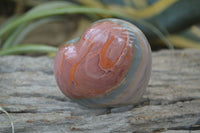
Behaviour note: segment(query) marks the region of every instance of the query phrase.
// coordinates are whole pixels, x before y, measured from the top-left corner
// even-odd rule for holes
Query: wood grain
[[[126,107],[103,109],[89,109],[75,103],[64,96],[57,87],[53,74],[53,58],[45,57],[10,56],[0,57],[0,106],[9,112],[13,119],[16,133],[64,133],[69,132],[76,133],[83,132],[87,133],[128,132],[151,133],[149,132],[180,133],[200,133],[200,51],[194,50],[166,50],[153,53],[153,68],[150,82],[148,88],[140,102],[136,105],[126,106]],[[7,133],[11,132],[11,128],[8,117],[4,113],[0,112],[0,133]]]

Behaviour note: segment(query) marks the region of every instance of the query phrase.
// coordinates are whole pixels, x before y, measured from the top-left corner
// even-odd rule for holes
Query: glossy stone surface
[[[78,40],[73,41],[69,44],[62,46],[59,50],[55,58],[54,70],[57,83],[62,92],[68,97],[83,105],[90,107],[100,107],[117,106],[136,103],[142,95],[148,83],[151,70],[151,49],[145,37],[138,28],[128,22],[116,19],[104,19],[92,24],[83,34]]]

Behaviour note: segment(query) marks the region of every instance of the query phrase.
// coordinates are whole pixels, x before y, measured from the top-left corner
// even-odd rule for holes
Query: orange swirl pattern
[[[56,80],[59,87],[64,94],[69,98],[78,100],[82,103],[81,101],[93,99],[90,103],[94,103],[95,99],[99,98],[100,103],[111,99],[115,97],[112,93],[116,93],[118,96],[123,91],[127,93],[125,90],[126,88],[122,83],[122,81],[124,85],[124,80],[127,75],[130,70],[132,66],[133,67],[139,66],[140,62],[143,62],[142,55],[142,50],[141,46],[137,46],[140,42],[134,40],[135,38],[130,30],[125,26],[131,26],[127,22],[115,19],[108,19],[92,24],[83,34],[79,40],[67,45],[62,46],[59,50],[55,58],[55,62],[54,67]],[[147,52],[151,55],[147,41],[143,42],[147,47]],[[146,75],[148,81],[150,75],[148,69],[147,76]],[[129,76],[130,78],[127,83],[131,82],[133,76]],[[108,96],[111,95],[111,97],[104,99],[100,99]],[[151,65],[151,60],[147,64]],[[139,48],[139,51],[135,51],[135,50]],[[89,101],[85,102],[89,104]],[[136,63],[133,64],[134,60]],[[146,65],[144,65],[146,70]],[[135,54],[139,54],[139,56]],[[140,70],[144,71],[143,69]],[[145,85],[146,87],[146,80]]]
[[[56,77],[64,77],[64,83],[59,84],[60,88],[64,88],[64,93],[66,90],[68,96],[72,98],[84,98],[100,96],[121,81],[121,80],[127,71],[130,65],[133,53],[134,50],[132,46],[132,42],[128,33],[121,25],[111,22],[102,22],[93,25],[87,29],[82,36],[79,41],[74,44],[67,45],[62,47],[59,51],[56,57],[57,64],[61,64],[57,70],[58,65],[55,65],[56,73]],[[63,69],[65,69],[65,67],[69,68],[66,73],[63,73]]]

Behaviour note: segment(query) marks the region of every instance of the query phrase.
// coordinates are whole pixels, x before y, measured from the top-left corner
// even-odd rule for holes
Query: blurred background
[[[17,54],[28,54],[33,53],[37,55],[45,54],[54,55],[59,46],[72,39],[80,36],[87,27],[92,23],[100,19],[107,18],[118,18],[126,20],[138,26],[145,34],[149,41],[153,51],[164,49],[182,49],[189,48],[200,49],[200,0],[58,0],[0,0],[0,55]]]

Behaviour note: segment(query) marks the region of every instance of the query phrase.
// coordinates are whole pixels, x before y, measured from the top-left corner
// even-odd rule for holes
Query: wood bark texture
[[[57,86],[55,80],[53,73],[53,58],[46,57],[10,56],[5,56],[0,58],[0,106],[6,110],[11,116],[13,120],[15,128],[15,133],[78,133],[110,133],[121,132],[140,133],[157,133],[161,132],[166,133],[200,133],[200,51],[194,50],[165,50],[153,53],[153,62],[151,78],[148,88],[140,101],[137,105],[133,105],[117,108],[91,109],[78,105],[63,95]],[[8,117],[2,112],[0,112],[0,133],[7,133],[11,132],[11,126]]]

